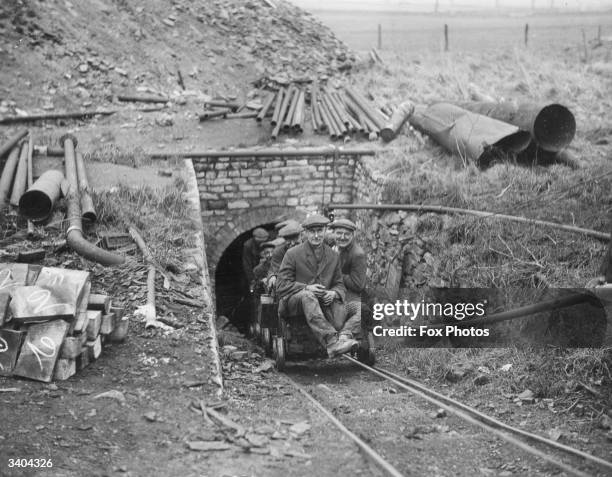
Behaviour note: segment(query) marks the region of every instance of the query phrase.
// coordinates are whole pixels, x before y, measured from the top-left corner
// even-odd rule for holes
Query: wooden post
[[[597,43],[600,44],[601,44],[601,25],[598,25],[597,36]]]
[[[529,47],[528,46],[529,26],[527,22],[525,25],[524,34],[524,43],[525,47]]]
[[[444,51],[449,51],[448,29],[448,25],[446,23],[444,26]]]
[[[583,61],[586,63],[588,60],[588,51],[587,46],[586,33],[583,27],[582,31],[583,47],[584,53],[584,57]]]
[[[381,24],[378,24],[378,41],[377,43],[379,51],[382,47],[382,29]]]

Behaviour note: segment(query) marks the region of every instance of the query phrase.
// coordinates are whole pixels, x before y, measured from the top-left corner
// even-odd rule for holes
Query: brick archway
[[[294,207],[282,206],[266,207],[246,209],[239,215],[233,217],[232,220],[220,229],[214,232],[214,236],[208,236],[206,229],[205,232],[205,238],[207,246],[207,256],[211,277],[215,276],[216,267],[218,262],[226,248],[241,234],[258,226],[273,222],[281,216],[285,216],[291,218],[301,221],[307,216],[308,212],[304,210],[299,210]]]

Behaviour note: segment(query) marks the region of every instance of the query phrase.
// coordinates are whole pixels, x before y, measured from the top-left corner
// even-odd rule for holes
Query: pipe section
[[[380,132],[382,139],[387,142],[395,138],[404,124],[414,112],[415,108],[411,102],[404,102],[398,106],[395,111],[394,111],[390,120]]]
[[[15,146],[11,151],[5,163],[0,180],[0,211],[4,208],[9,199],[11,187],[15,173],[15,171],[19,158],[19,153],[20,151],[19,146]]]
[[[97,216],[91,196],[84,162],[82,154],[80,152],[76,152],[76,166],[80,197],[81,213],[82,211],[82,218],[90,223],[90,224],[96,222]]]
[[[28,130],[22,130],[17,133],[8,139],[0,148],[0,158],[4,157],[8,153],[12,150],[12,149],[19,141],[19,140],[28,135]]]
[[[27,187],[28,161],[28,151],[29,147],[27,142],[23,142],[21,148],[17,168],[13,182],[10,203],[13,207],[18,207],[20,198],[24,193]]]
[[[64,176],[62,172],[57,170],[48,170],[41,175],[38,179],[21,197],[19,204],[19,214],[34,222],[43,222],[50,216],[55,203],[59,198],[61,194],[61,186]]]

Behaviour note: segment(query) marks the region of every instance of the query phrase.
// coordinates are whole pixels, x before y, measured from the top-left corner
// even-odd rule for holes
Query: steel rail
[[[377,369],[364,364],[353,358],[346,355],[341,355],[347,360],[395,384],[403,389],[412,393],[455,415],[468,422],[486,430],[496,435],[506,441],[534,456],[538,457],[572,475],[580,477],[589,477],[589,474],[557,460],[555,457],[551,456],[516,438],[498,429],[492,425],[481,421],[470,415],[462,410],[458,409],[438,398],[431,395],[435,391],[430,391],[426,392],[415,387],[409,385]]]
[[[316,399],[301,386],[292,379],[287,376],[287,378],[292,385],[303,395],[320,411],[342,432],[354,442],[373,462],[390,475],[394,477],[404,477],[404,475],[397,470],[365,442],[347,428],[330,412]]]
[[[593,455],[535,434],[509,425],[483,413],[471,407],[442,394],[428,388],[413,380],[396,374],[385,369],[376,368],[381,372],[388,375],[397,380],[431,395],[443,401],[460,408],[472,414],[493,426],[496,426],[508,431],[542,443],[554,448],[584,459],[593,463],[595,463],[612,470],[612,463]]]

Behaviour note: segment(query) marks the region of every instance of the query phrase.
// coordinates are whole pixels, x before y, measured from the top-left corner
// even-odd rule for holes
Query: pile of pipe
[[[16,134],[0,147],[0,160],[6,157],[0,178],[0,214],[9,205],[18,209],[19,215],[28,220],[28,235],[33,231],[33,223],[42,224],[51,217],[55,204],[61,196],[65,197],[67,204],[68,226],[66,233],[66,241],[71,248],[84,257],[104,265],[117,265],[125,262],[125,257],[117,255],[95,247],[83,237],[82,222],[93,223],[97,218],[90,192],[82,154],[76,151],[76,138],[68,135],[61,138],[62,147],[56,150],[34,146],[28,130]],[[64,157],[65,175],[61,170],[52,169],[46,170],[33,182],[33,160],[36,153],[46,155],[60,155]]]
[[[471,161],[480,167],[485,168],[500,160],[512,160],[517,162],[543,165],[555,162],[563,163],[571,167],[577,167],[577,161],[567,149],[574,137],[576,130],[576,124],[574,116],[568,108],[559,104],[544,105],[527,103],[518,104],[511,102],[470,102],[454,104],[440,102],[427,107],[419,108],[409,119],[412,126],[430,136],[445,148],[461,157],[466,162]]]

